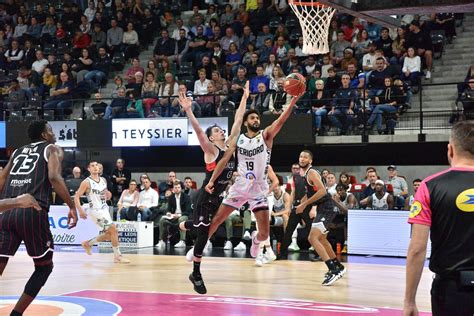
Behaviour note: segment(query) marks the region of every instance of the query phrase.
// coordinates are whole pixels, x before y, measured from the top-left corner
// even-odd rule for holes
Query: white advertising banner
[[[124,222],[114,222],[117,228],[120,246],[120,247],[125,248],[138,248],[153,247],[153,235],[154,231],[153,222],[145,222],[128,221]],[[100,242],[98,247],[111,247],[111,242]]]
[[[56,136],[56,144],[62,147],[77,147],[77,121],[50,121],[49,123],[53,131]]]
[[[49,219],[50,228],[53,236],[54,244],[61,245],[80,245],[82,241],[90,239],[98,235],[100,230],[91,220],[85,220],[79,219],[76,227],[68,230],[68,221],[67,216],[69,209],[67,206],[50,206]]]
[[[225,132],[226,136],[230,135],[229,134],[228,119],[227,117],[213,117],[211,118],[198,118],[198,121],[201,128],[204,131],[209,127],[213,125],[217,125],[222,128]],[[193,146],[198,146],[200,145],[196,134],[193,129],[191,124],[189,122],[188,127],[188,145]]]
[[[141,147],[164,146],[188,146],[188,122],[187,118],[170,118],[168,119],[114,119],[112,122],[112,147]]]

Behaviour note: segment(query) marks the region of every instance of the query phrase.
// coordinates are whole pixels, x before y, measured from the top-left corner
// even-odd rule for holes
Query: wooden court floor
[[[329,288],[321,286],[323,276],[327,269],[322,262],[315,263],[306,261],[279,261],[257,268],[252,259],[225,258],[205,258],[201,268],[208,291],[208,296],[224,296],[279,300],[304,300],[314,302],[338,304],[350,304],[369,307],[386,307],[398,309],[402,308],[403,302],[405,266],[369,264],[346,263],[348,270],[345,276]],[[111,295],[109,291],[126,291],[122,293],[149,292],[197,295],[193,290],[187,278],[193,266],[181,256],[134,255],[128,254],[131,264],[113,264],[113,254],[103,254],[95,253],[91,256],[81,253],[56,252],[54,256],[55,268],[46,285],[41,292],[41,296],[55,296],[87,290],[105,290]],[[10,261],[0,281],[0,315],[6,315],[6,304],[2,310],[2,298],[19,295],[33,270],[32,260],[23,252],[19,252]],[[418,292],[418,306],[421,311],[430,311],[429,291],[431,283],[431,272],[425,268]],[[317,312],[305,310],[273,315],[287,315],[291,314],[306,315],[312,314],[323,315]],[[174,307],[177,315],[187,315],[179,312],[179,308],[187,309],[185,305]],[[149,306],[150,316],[161,313],[151,313],[153,307]],[[151,302],[144,300],[142,304],[160,304]],[[86,297],[87,291],[80,294]]]

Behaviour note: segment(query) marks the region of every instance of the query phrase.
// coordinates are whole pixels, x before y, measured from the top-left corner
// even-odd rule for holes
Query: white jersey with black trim
[[[90,208],[99,209],[103,209],[101,208],[107,207],[106,198],[107,184],[106,180],[102,177],[99,178],[99,181],[96,181],[90,177],[87,178],[90,186],[89,192],[87,194],[87,198]]]
[[[273,201],[273,211],[275,212],[279,212],[284,210],[285,208],[284,197],[284,193],[285,193],[281,188],[280,191],[280,197],[277,199],[274,193],[272,197]]]
[[[372,196],[372,208],[376,210],[388,210],[388,199],[389,193],[385,192],[384,196],[380,199],[377,198],[376,193],[373,193]]]
[[[260,130],[254,137],[250,138],[244,134],[241,134],[237,142],[237,162],[238,160],[237,170],[240,176],[246,179],[258,182],[266,182],[267,180],[268,167],[270,163],[271,155],[271,149],[267,147],[263,135],[263,130]]]

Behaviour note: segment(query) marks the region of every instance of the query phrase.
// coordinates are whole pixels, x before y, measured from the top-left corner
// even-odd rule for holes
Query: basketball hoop
[[[329,52],[328,32],[331,20],[336,10],[336,9],[318,2],[311,0],[301,1],[289,0],[289,4],[299,20],[302,29],[303,39],[303,47],[302,49],[303,53],[310,55],[317,54],[325,54]]]

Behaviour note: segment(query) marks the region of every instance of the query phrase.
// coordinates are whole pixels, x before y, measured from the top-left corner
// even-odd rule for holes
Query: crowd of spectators
[[[362,128],[376,125],[379,133],[393,133],[398,115],[409,106],[412,94],[416,92],[421,76],[430,79],[433,61],[433,45],[429,31],[442,29],[451,41],[456,35],[453,14],[434,14],[430,16],[404,16],[404,23],[392,35],[389,29],[346,14],[338,14],[331,22],[329,32],[330,52],[325,55],[307,55],[302,52],[303,40],[300,26],[285,0],[234,1],[224,5],[204,3],[192,6],[191,18],[183,20],[181,13],[190,3],[153,0],[149,6],[141,0],[114,1],[108,6],[102,0],[89,2],[87,8],[81,8],[75,3],[66,3],[59,7],[37,4],[33,6],[10,0],[0,7],[0,67],[12,83],[4,91],[10,95],[3,104],[9,110],[22,109],[31,100],[41,100],[43,110],[52,110],[60,120],[72,106],[74,99],[89,98],[94,92],[97,103],[92,106],[93,118],[132,117],[136,118],[184,116],[176,97],[181,89],[194,99],[193,112],[198,116],[224,115],[239,103],[245,83],[249,79],[252,95],[247,106],[268,114],[279,115],[288,100],[282,84],[289,73],[302,73],[307,79],[307,93],[299,102],[296,111],[314,113],[316,133],[324,135],[326,126],[333,126],[341,134],[346,134],[358,126]],[[114,88],[110,96],[99,92],[113,73],[118,73],[128,61],[132,64],[123,75],[114,76]],[[154,42],[158,35],[151,60],[146,61],[146,69],[140,65],[140,53]],[[387,126],[382,126],[384,117]]]
[[[174,248],[181,248],[186,246],[187,232],[178,232],[177,226],[182,222],[192,218],[193,209],[196,202],[199,184],[187,175],[180,180],[175,171],[170,171],[166,180],[160,182],[154,181],[145,173],[140,175],[139,180],[134,180],[130,171],[126,168],[124,159],[117,159],[115,167],[110,174],[101,174],[108,183],[108,187],[112,194],[113,215],[115,219],[136,221],[139,213],[142,221],[154,221],[156,228],[155,235],[155,243],[161,248],[165,248],[169,239],[175,236]],[[398,170],[396,166],[390,164],[387,168],[387,179],[382,179],[375,168],[369,166],[366,170],[366,176],[362,179],[358,179],[346,172],[342,172],[338,175],[326,169],[322,170],[321,174],[327,189],[335,201],[343,205],[346,209],[403,210],[408,210],[414,200],[414,194],[409,196],[409,189],[405,177],[398,175]],[[246,250],[246,241],[250,240],[250,233],[255,220],[246,203],[240,210],[234,211],[224,223],[225,234],[220,237],[225,238],[224,249],[229,250]],[[269,198],[284,201],[283,203],[270,202],[272,219],[272,226],[286,228],[291,207],[290,194],[294,187],[292,183],[299,174],[299,165],[295,164],[289,177],[278,176],[281,186],[274,189]],[[76,192],[86,173],[78,165],[72,169],[72,174],[66,177],[66,184],[72,196]],[[421,180],[417,179],[413,181],[413,191],[416,192]],[[235,172],[229,187],[236,178]],[[235,227],[241,231],[236,234]],[[340,211],[342,218],[345,212]],[[296,243],[290,247],[296,248]]]

